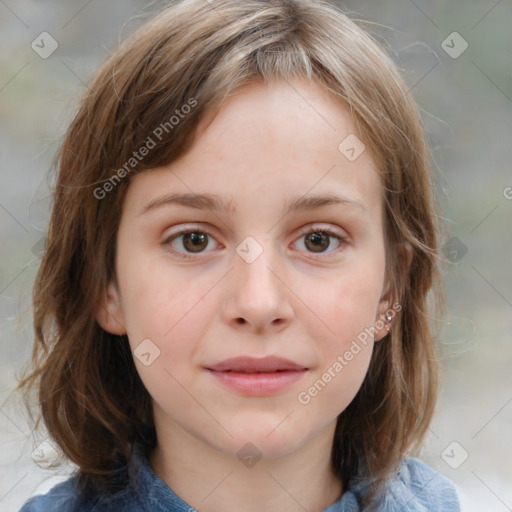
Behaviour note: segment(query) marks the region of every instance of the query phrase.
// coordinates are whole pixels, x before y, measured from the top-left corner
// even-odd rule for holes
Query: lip
[[[276,393],[292,385],[301,379],[308,371],[307,367],[286,359],[273,356],[262,358],[244,357],[229,358],[206,368],[213,377],[226,387],[247,396],[263,396]]]
[[[305,370],[309,369],[305,366],[287,359],[275,356],[269,356],[262,358],[258,358],[247,356],[241,356],[227,359],[206,368],[210,370],[222,372],[226,371],[250,373],[263,372],[267,373],[288,370],[293,371]]]

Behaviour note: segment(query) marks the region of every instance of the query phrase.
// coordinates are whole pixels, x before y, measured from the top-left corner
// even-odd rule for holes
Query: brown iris
[[[191,232],[183,234],[183,245],[187,251],[192,252],[199,252],[203,250],[207,247],[208,243],[208,235],[204,233],[198,232]]]
[[[307,248],[313,252],[322,252],[326,250],[329,246],[330,241],[330,237],[326,233],[322,232],[313,232],[315,233],[310,233],[305,236],[305,244]]]

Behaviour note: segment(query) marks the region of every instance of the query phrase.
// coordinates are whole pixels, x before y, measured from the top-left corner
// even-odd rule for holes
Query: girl
[[[457,492],[449,481],[407,453],[419,446],[432,417],[436,392],[436,355],[426,294],[439,298],[435,214],[425,143],[418,112],[393,63],[367,34],[330,4],[312,0],[185,0],[166,8],[140,29],[99,69],[64,139],[60,152],[53,210],[43,258],[34,289],[36,343],[32,371],[21,383],[27,390],[38,387],[44,425],[65,456],[78,466],[74,477],[26,503],[21,511],[300,511],[459,511]]]

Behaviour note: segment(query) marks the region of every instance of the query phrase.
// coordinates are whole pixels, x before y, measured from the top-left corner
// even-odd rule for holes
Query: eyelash
[[[171,235],[162,242],[162,245],[167,247],[173,254],[176,254],[180,257],[187,260],[197,259],[195,255],[200,255],[204,252],[192,253],[178,251],[170,246],[172,242],[182,236],[187,234],[194,233],[206,234],[209,238],[214,239],[214,237],[207,232],[201,229],[187,228]],[[302,230],[298,239],[299,239],[309,234],[318,233],[322,233],[326,235],[330,238],[334,238],[339,244],[336,248],[330,251],[317,253],[313,252],[309,253],[313,255],[318,254],[322,259],[322,255],[329,255],[335,252],[338,252],[339,248],[347,241],[348,237],[340,235],[329,229],[313,226]]]

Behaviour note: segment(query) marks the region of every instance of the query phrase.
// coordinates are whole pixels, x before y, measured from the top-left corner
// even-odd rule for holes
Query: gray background
[[[356,18],[372,22],[366,26],[387,46],[402,69],[423,114],[434,157],[439,198],[447,225],[444,274],[447,288],[447,309],[440,338],[443,361],[442,388],[436,416],[421,458],[460,485],[480,510],[512,511],[512,371],[512,174],[511,170],[512,96],[512,4],[510,0],[474,1],[367,0],[336,3]],[[79,97],[97,66],[123,37],[139,26],[141,13],[153,11],[155,5],[139,1],[57,1],[0,0],[0,279],[0,401],[0,510],[16,510],[42,484],[51,485],[54,472],[39,467],[31,458],[32,451],[45,437],[34,438],[17,398],[7,399],[32,348],[30,293],[39,261],[39,245],[49,217],[47,170]],[[30,46],[43,30],[49,32],[60,46],[48,59],[42,59]],[[457,31],[469,47],[459,57],[453,58],[464,46],[452,33]]]

